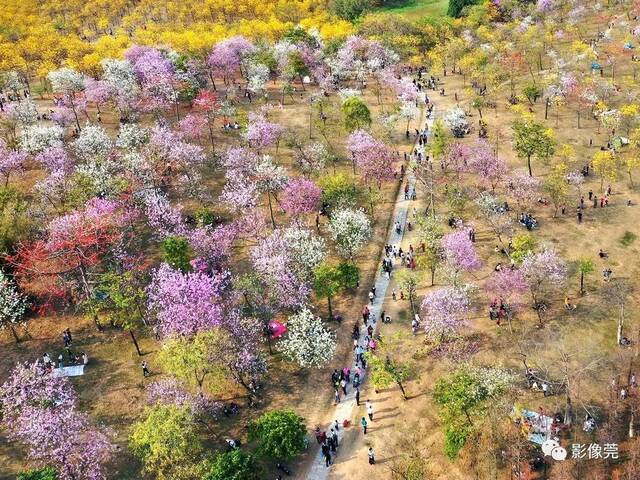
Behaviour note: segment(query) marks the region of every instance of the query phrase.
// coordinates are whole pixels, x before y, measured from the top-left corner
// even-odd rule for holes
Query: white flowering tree
[[[286,337],[282,340],[281,345],[285,357],[304,368],[320,368],[324,366],[332,359],[336,349],[336,339],[333,333],[325,329],[320,318],[315,315],[306,307],[299,312],[288,317]]]
[[[17,343],[20,340],[16,332],[15,327],[24,323],[24,314],[28,305],[26,297],[19,292],[15,284],[0,270],[0,330],[9,329]]]
[[[348,259],[353,258],[356,253],[360,250],[369,239],[372,231],[370,220],[363,211],[346,208],[335,211],[332,215],[329,226],[332,238],[336,244],[339,254]]]
[[[315,268],[324,261],[326,253],[325,243],[322,238],[312,233],[307,229],[292,227],[286,228],[283,232],[283,238],[285,243],[290,250],[296,266],[300,271],[299,273],[306,278],[310,278]]]
[[[247,85],[247,89],[253,93],[258,94],[265,91],[270,75],[269,67],[261,63],[248,63],[246,66],[248,80]]]
[[[466,113],[462,108],[458,107],[454,107],[447,111],[444,116],[444,122],[450,129],[453,135],[457,138],[463,137],[466,130],[469,126]]]
[[[98,158],[104,158],[111,149],[112,147],[112,141],[105,129],[97,125],[87,125],[80,133],[78,138],[74,143],[74,147],[78,156],[85,160],[94,160]]]
[[[27,99],[15,105],[14,112],[14,117],[20,124],[25,125],[32,125],[38,122],[38,112],[36,104],[30,99]]]
[[[120,125],[120,129],[116,141],[116,145],[117,147],[129,150],[134,150],[147,143],[149,140],[150,135],[148,130],[134,123],[124,123]]]
[[[47,77],[51,83],[53,90],[64,95],[64,100],[68,107],[72,109],[78,131],[81,130],[77,113],[75,97],[79,93],[85,89],[85,81],[84,77],[81,73],[67,67],[49,72]]]
[[[19,141],[20,148],[25,151],[32,154],[37,154],[50,147],[57,147],[62,146],[64,132],[63,128],[57,125],[48,126],[40,125],[32,125],[24,128],[21,133]]]

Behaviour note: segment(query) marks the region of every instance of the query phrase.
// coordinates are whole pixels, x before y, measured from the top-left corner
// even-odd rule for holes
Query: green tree
[[[473,417],[481,418],[486,411],[487,400],[497,398],[502,395],[514,380],[513,376],[502,370],[467,366],[460,367],[451,374],[436,381],[433,396],[434,401],[440,408],[440,415],[445,433],[445,443],[444,450],[448,458],[454,459],[469,437],[473,432],[475,427]]]
[[[142,326],[144,313],[145,295],[141,280],[131,270],[123,273],[110,272],[100,276],[96,290],[95,297],[91,300],[89,308],[96,312],[106,313],[108,319],[112,325],[116,325],[129,332],[130,336],[138,354],[142,354],[133,330]]]
[[[511,259],[517,264],[521,264],[525,257],[536,249],[537,245],[536,239],[531,234],[525,233],[514,236],[511,242],[511,248],[509,254]]]
[[[172,338],[164,342],[157,358],[159,365],[179,379],[202,390],[206,378],[213,376],[214,380],[209,383],[223,389],[225,373],[222,366],[214,363],[210,360],[217,358],[216,353],[222,349],[226,339],[222,331],[217,329],[199,333],[190,338],[184,337]]]
[[[358,266],[351,262],[341,261],[337,267],[339,274],[339,281],[341,285],[344,290],[351,290],[355,289],[359,285],[360,273]]]
[[[322,201],[327,207],[329,211],[344,207],[355,207],[362,196],[362,187],[360,187],[353,176],[342,173],[325,176],[319,179],[318,183],[322,190]]]
[[[160,480],[190,480],[194,478],[203,478],[208,465],[203,456],[204,450],[200,440],[196,422],[188,407],[179,407],[172,405],[156,405],[146,409],[141,419],[133,425],[133,429],[130,439],[131,449],[135,456],[143,462],[145,472],[153,475]]]
[[[249,440],[257,442],[256,452],[261,456],[277,460],[283,460],[290,459],[300,453],[305,449],[306,430],[304,419],[298,415],[291,409],[283,409],[281,410],[273,410],[263,414],[249,425]]]
[[[305,89],[303,79],[303,77],[309,75],[309,69],[307,65],[304,61],[301,55],[298,51],[294,51],[289,55],[286,75],[299,78],[303,89]]]
[[[337,267],[331,265],[326,263],[322,263],[315,269],[314,274],[313,288],[315,293],[318,297],[323,297],[327,299],[328,305],[328,310],[329,320],[333,319],[332,298],[342,290],[342,286],[340,282],[340,273]]]
[[[433,124],[431,131],[432,138],[429,150],[434,160],[439,160],[447,151],[450,141],[450,134],[443,121],[438,117]]]
[[[368,369],[371,375],[371,380],[376,390],[389,387],[395,385],[399,388],[404,400],[408,399],[405,388],[405,383],[413,377],[415,373],[415,368],[413,362],[402,360],[395,357],[399,352],[398,344],[402,337],[398,335],[388,340],[380,341],[376,350],[371,350],[365,353],[365,357],[368,364]]]
[[[235,449],[231,451],[219,454],[213,459],[211,470],[204,480],[258,480],[262,478],[262,471],[255,458],[250,454],[246,453],[239,449]]]
[[[528,83],[523,89],[522,93],[527,99],[532,106],[541,95],[541,89],[537,85],[533,83]]]
[[[611,151],[599,151],[594,154],[592,161],[592,167],[596,174],[600,176],[600,189],[602,193],[605,179],[611,182],[615,181],[617,178],[617,171],[618,165],[616,156]]]
[[[353,22],[365,12],[370,10],[372,8],[372,4],[371,0],[333,0],[331,4],[331,10],[339,17],[348,21]]]
[[[16,480],[58,480],[58,476],[56,470],[51,467],[45,467],[39,469],[31,470],[20,473],[16,478]]]
[[[555,150],[555,140],[553,139],[551,131],[540,124],[531,119],[521,119],[514,122],[512,126],[514,134],[514,143],[513,147],[519,158],[526,158],[529,175],[532,176],[531,159],[545,160],[551,157]]]
[[[447,14],[449,17],[458,18],[462,16],[466,7],[475,5],[479,0],[449,0]]]
[[[411,308],[413,314],[416,314],[415,301],[417,294],[417,289],[422,275],[418,272],[412,269],[407,268],[405,269],[401,269],[396,275],[396,282],[402,291],[406,292]]]
[[[570,187],[566,179],[568,169],[565,163],[561,162],[553,167],[545,179],[542,186],[542,190],[551,201],[554,206],[554,219],[557,215],[558,209],[568,201]]]
[[[164,239],[161,245],[162,252],[164,261],[175,268],[179,269],[183,272],[188,272],[191,268],[190,262],[192,257],[189,244],[187,239],[182,237],[169,237]]]
[[[585,291],[584,284],[585,276],[594,271],[594,264],[592,260],[588,259],[581,259],[579,263],[580,281],[580,295],[584,295]]]
[[[349,133],[359,129],[370,126],[372,122],[370,110],[364,102],[358,97],[351,97],[342,102],[341,110],[343,117],[344,127]]]
[[[443,261],[443,250],[441,244],[441,240],[444,234],[441,218],[433,215],[419,216],[416,223],[419,242],[424,243],[425,250],[422,254],[418,256],[417,263],[420,268],[427,268],[431,274],[431,286],[434,285],[436,271]]]

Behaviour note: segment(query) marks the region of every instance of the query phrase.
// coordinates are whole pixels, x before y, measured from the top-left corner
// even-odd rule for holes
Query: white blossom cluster
[[[287,333],[285,337],[280,343],[284,354],[289,360],[294,361],[303,368],[320,368],[324,366],[333,358],[336,348],[336,339],[333,333],[325,329],[320,318],[314,315],[306,306],[299,312],[289,317],[287,324]]]

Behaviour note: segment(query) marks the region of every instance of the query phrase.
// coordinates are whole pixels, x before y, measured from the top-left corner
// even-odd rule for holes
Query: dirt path
[[[346,396],[342,395],[341,401],[335,407],[330,418],[331,423],[324,428],[328,433],[335,419],[339,422],[340,428],[338,432],[339,442],[338,453],[334,455],[333,461],[342,462],[357,457],[357,451],[362,449],[361,428],[359,424],[359,419],[362,415],[356,413],[358,409],[364,409],[365,395],[361,395],[361,406],[357,408],[355,400],[355,390],[350,383],[347,388],[348,393]],[[410,210],[417,201],[405,200],[403,186],[398,192],[394,207],[393,218],[387,237],[386,244],[395,245],[400,245],[404,236],[406,223]],[[373,321],[374,331],[377,332],[381,313],[390,281],[386,274],[381,273],[381,262],[379,262],[375,280],[376,296],[369,307]],[[314,480],[326,480],[334,469],[325,467],[325,461],[317,444],[314,441],[311,454],[313,461],[295,477],[299,479]],[[428,134],[430,133],[436,108],[431,116],[422,122],[420,126],[428,125]],[[410,190],[416,187],[416,180],[413,175],[409,173],[408,180]],[[366,330],[362,329],[358,343],[363,346]],[[351,426],[347,429],[341,428],[345,418],[351,422]],[[395,230],[394,225],[397,220],[403,227],[399,233]],[[366,369],[362,376],[362,385],[366,379]],[[353,372],[356,366],[354,362],[350,368]]]

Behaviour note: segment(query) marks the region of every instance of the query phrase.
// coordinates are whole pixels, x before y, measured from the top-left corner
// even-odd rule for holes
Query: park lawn
[[[71,328],[74,338],[74,351],[86,352],[91,360],[84,376],[71,379],[80,399],[80,408],[88,413],[93,421],[114,431],[118,452],[109,468],[109,478],[128,480],[147,478],[142,474],[140,463],[132,456],[127,444],[132,425],[140,416],[146,404],[146,389],[149,384],[165,377],[154,361],[160,346],[150,331],[138,330],[136,334],[143,356],[138,356],[127,332],[105,325],[104,331],[97,332],[91,319],[70,311],[66,314],[43,316],[31,322],[30,331],[33,338],[16,344],[7,332],[0,334],[0,384],[4,381],[16,362],[33,361],[46,352],[55,359],[62,350],[62,330]],[[367,293],[375,274],[400,182],[392,181],[383,185],[382,199],[373,212],[374,233],[371,240],[357,260],[361,273],[361,287],[354,292],[348,292],[334,299],[334,313],[344,315],[343,324],[327,323],[328,328],[336,330],[339,344],[334,361],[328,368],[313,371],[300,369],[276,353],[268,358],[270,368],[264,383],[263,401],[257,409],[247,409],[242,389],[229,384],[225,393],[214,398],[227,402],[234,401],[241,405],[241,415],[227,419],[223,417],[213,427],[213,433],[204,440],[212,452],[223,447],[225,438],[240,438],[246,442],[247,424],[266,410],[286,407],[293,408],[306,419],[309,430],[319,423],[324,423],[332,405],[332,392],[327,381],[333,369],[349,361],[351,357],[351,328],[353,321],[358,321],[362,305],[367,302]],[[281,123],[304,139],[309,137],[308,97],[313,88],[286,98],[284,107],[272,109],[269,115],[272,121]],[[18,472],[30,466],[25,462],[23,450],[0,434],[0,480],[13,480]],[[339,172],[352,173],[352,164],[344,151],[345,133],[331,138],[333,146],[341,155],[334,169]],[[220,193],[225,179],[213,170],[202,181],[213,198]],[[237,132],[223,133],[219,128],[216,132],[216,151],[221,152],[237,141]],[[363,94],[374,116],[380,114],[390,97],[383,97],[383,104],[379,105],[373,92],[369,89]],[[281,145],[275,159],[294,173],[292,150]],[[404,125],[401,121],[392,140],[401,151],[409,151],[404,135]],[[114,136],[119,120],[110,112],[103,112],[103,126]],[[322,298],[312,302],[320,316],[327,317],[326,299]],[[144,358],[148,363],[153,375],[147,379],[142,378],[140,363]],[[270,85],[271,104],[280,100],[278,85]],[[329,243],[326,218],[321,217],[321,234]],[[33,183],[38,177],[38,171],[31,171],[22,181]],[[286,218],[275,208],[277,225],[283,226]],[[247,247],[238,249],[237,259],[246,259]],[[313,141],[322,141],[321,135],[312,129]],[[155,250],[147,253],[160,262],[160,254]],[[185,212],[190,212],[192,202],[184,201]],[[249,108],[260,108],[264,102],[254,102]],[[310,461],[307,455],[300,458],[300,464]],[[309,217],[308,226],[313,229],[314,218]],[[49,100],[40,100],[42,107],[49,105]],[[180,115],[186,115],[188,108],[183,107]],[[263,211],[268,219],[266,204]],[[211,207],[220,214],[215,204]],[[95,111],[89,114],[95,119]]]
[[[448,0],[409,0],[402,5],[397,6],[393,5],[382,7],[376,10],[380,11],[394,13],[401,15],[414,20],[418,18],[427,17],[440,17],[445,15],[448,7]]]

